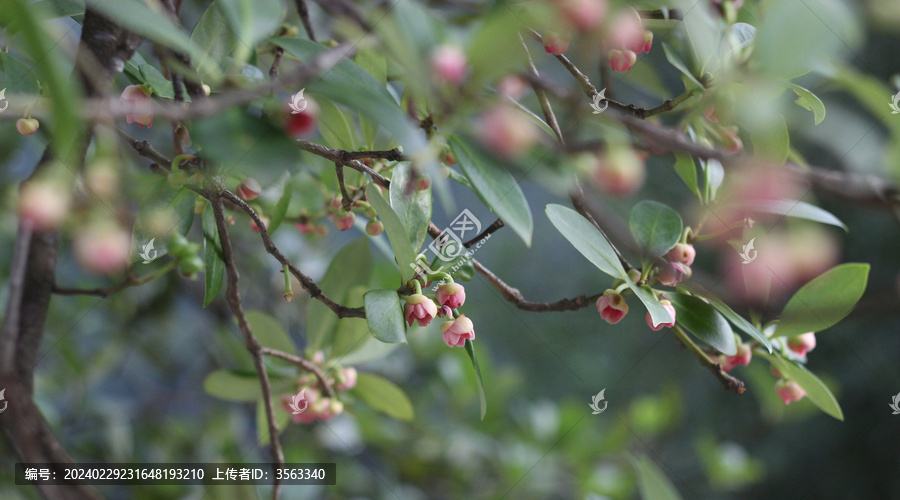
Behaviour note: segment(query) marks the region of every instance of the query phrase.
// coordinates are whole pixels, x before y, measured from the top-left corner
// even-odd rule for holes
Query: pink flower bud
[[[344,231],[352,228],[355,220],[355,214],[352,212],[345,212],[342,214],[339,212],[333,216],[333,221],[337,229],[341,231]]]
[[[448,306],[444,305],[439,308],[437,313],[438,317],[443,318],[447,318],[452,319],[452,309]]]
[[[626,196],[635,193],[644,184],[646,170],[643,158],[629,148],[617,147],[605,152],[598,158],[594,175],[597,185],[602,191],[615,196]]]
[[[37,231],[47,231],[57,228],[63,221],[68,213],[70,196],[68,192],[48,182],[29,182],[24,184],[20,191],[19,200],[19,214],[23,221],[31,222]]]
[[[752,357],[752,351],[749,345],[745,343],[740,343],[737,347],[737,351],[735,355],[730,356],[724,355],[719,356],[718,360],[723,371],[729,371],[740,364],[745,366],[749,364]]]
[[[549,31],[543,37],[543,42],[545,50],[548,54],[555,55],[560,55],[565,53],[568,49],[570,41],[569,38],[553,31]]]
[[[798,401],[804,397],[806,393],[796,382],[782,378],[777,381],[775,385],[775,391],[785,404],[788,405],[792,402]]]
[[[291,113],[288,117],[285,127],[286,132],[292,137],[299,139],[313,134],[317,125],[317,118],[319,113],[319,109],[316,103],[310,97],[306,97],[307,105],[305,109],[298,113]]]
[[[659,302],[666,309],[670,316],[671,321],[667,323],[661,323],[654,326],[652,318],[649,312],[647,313],[645,318],[648,325],[653,331],[659,331],[663,327],[667,327],[671,328],[675,323],[676,316],[676,312],[674,308],[671,303],[667,300],[663,300]]]
[[[131,249],[131,238],[129,233],[115,227],[95,226],[81,230],[75,235],[74,246],[75,255],[80,263],[89,270],[100,273],[108,274],[120,271],[126,267]]]
[[[144,126],[151,127],[153,123],[153,114],[151,109],[152,103],[150,96],[141,86],[135,85],[131,85],[126,87],[120,97],[120,102],[124,104],[129,111],[126,112],[126,120],[128,124],[136,123],[140,126]]]
[[[432,52],[431,59],[431,70],[441,80],[450,84],[457,85],[463,81],[466,75],[467,70],[466,65],[467,63],[465,55],[459,47],[452,45],[441,45]]]
[[[628,312],[629,308],[627,303],[624,298],[613,290],[606,290],[603,294],[597,301],[596,306],[601,318],[611,324],[615,324],[622,320]]]
[[[517,76],[506,76],[500,80],[497,86],[497,91],[501,96],[519,100],[529,87],[526,81]],[[456,163],[455,156],[452,162],[444,161],[448,166]]]
[[[335,389],[342,391],[350,390],[356,386],[358,373],[356,369],[352,367],[348,367],[340,370],[338,374],[337,382],[335,385]]]
[[[427,326],[437,314],[437,305],[429,298],[421,294],[412,294],[406,300],[406,304],[404,310],[407,322],[411,326],[414,320],[420,326]]]
[[[816,339],[814,331],[790,337],[787,341],[787,345],[790,350],[801,356],[805,356],[810,351],[816,347]]]
[[[314,224],[306,222],[299,222],[294,225],[301,233],[306,234],[310,234],[316,232],[316,227]]]
[[[635,52],[627,49],[623,51],[616,49],[609,50],[609,60],[611,68],[615,71],[622,72],[626,72],[630,70],[636,61],[637,56]]]
[[[485,112],[481,120],[480,127],[482,139],[491,150],[498,155],[505,158],[511,158],[522,155],[538,138],[538,131],[533,123],[508,106],[496,106]]]
[[[559,0],[559,8],[561,13],[574,28],[584,31],[590,31],[598,27],[603,21],[606,15],[607,9],[607,0]]]
[[[669,261],[675,262],[689,266],[692,265],[696,255],[696,252],[692,244],[684,243],[678,243],[671,249],[670,249],[667,255]]]
[[[40,124],[37,119],[31,118],[19,118],[16,122],[16,127],[19,133],[26,136],[29,136],[35,133],[38,129]]]
[[[254,178],[247,178],[237,187],[236,192],[240,197],[247,201],[251,201],[257,198],[261,191],[261,186]]]
[[[383,223],[380,221],[372,219],[368,222],[366,226],[366,231],[369,235],[374,237],[379,235],[383,232],[384,228]]]
[[[448,321],[442,324],[440,328],[444,342],[450,347],[464,347],[466,339],[475,339],[474,327],[472,321],[463,315],[460,315],[457,319]]]
[[[464,304],[466,297],[464,286],[454,282],[455,283],[446,283],[440,286],[436,292],[436,298],[438,303],[443,306],[447,306],[452,309],[456,309]]]
[[[659,268],[659,281],[666,286],[675,286],[676,284],[681,282],[687,271],[682,264],[673,262],[668,262]]]
[[[734,154],[741,152],[743,149],[743,145],[736,128],[731,129],[727,129],[724,131],[722,140],[724,149],[728,152]]]
[[[643,44],[635,51],[639,53],[642,52],[649,53],[652,46],[653,39],[653,35],[652,31],[646,30],[643,33]]]
[[[330,404],[328,408],[328,412],[332,418],[333,417],[339,415],[344,412],[344,406],[342,402],[336,399],[333,399]]]
[[[607,40],[608,46],[619,49],[626,49],[633,52],[641,52],[647,43],[642,21],[639,14],[634,8],[629,7],[615,15],[611,28],[608,33]]]

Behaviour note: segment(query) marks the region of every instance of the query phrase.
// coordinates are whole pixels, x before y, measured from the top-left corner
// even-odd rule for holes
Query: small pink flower
[[[444,342],[450,347],[464,347],[466,339],[475,339],[474,327],[472,321],[463,315],[460,315],[457,319],[448,321],[441,325],[441,331]]]
[[[670,316],[671,321],[667,323],[661,323],[654,326],[652,318],[649,312],[647,313],[645,318],[648,325],[653,331],[659,331],[662,327],[667,327],[671,328],[675,323],[676,316],[676,312],[674,308],[671,303],[667,300],[663,300],[659,302],[666,309]]]
[[[19,213],[22,220],[32,223],[38,231],[44,231],[54,229],[60,226],[70,212],[70,197],[68,192],[49,182],[33,181],[23,184],[19,192]]]
[[[626,72],[630,70],[636,61],[637,56],[635,52],[627,49],[623,51],[616,49],[609,50],[609,60],[611,68],[615,71],[622,72]]]
[[[568,49],[570,40],[556,32],[551,31],[544,34],[543,41],[545,50],[548,54],[555,55],[563,55]]]
[[[810,351],[816,347],[816,339],[814,331],[790,337],[787,341],[787,345],[790,350],[801,356],[805,356]]]
[[[596,167],[594,171],[594,177],[599,188],[606,193],[616,196],[625,196],[633,194],[641,188],[644,183],[646,175],[646,169],[643,157],[639,155],[629,148],[616,147],[605,152],[597,158]]]
[[[131,237],[130,233],[112,226],[96,226],[80,231],[75,235],[74,246],[75,254],[79,261],[85,268],[98,273],[110,274],[123,270],[127,265],[131,249]]]
[[[643,44],[635,51],[639,53],[642,52],[648,53],[651,49],[653,40],[653,35],[652,31],[646,30],[643,33]]]
[[[417,321],[419,326],[427,326],[437,314],[437,306],[431,299],[421,294],[413,294],[406,299],[405,312],[406,319],[409,325],[412,325],[413,321]]]
[[[752,357],[752,351],[749,345],[744,343],[742,343],[737,346],[737,350],[736,354],[731,356],[721,355],[718,360],[723,371],[729,371],[740,364],[745,366],[749,364]]]
[[[240,184],[238,186],[236,190],[236,194],[243,199],[247,201],[251,201],[257,198],[261,191],[261,186],[254,178],[247,178]]]
[[[506,158],[512,158],[524,154],[539,137],[538,129],[531,121],[527,120],[518,112],[507,106],[496,106],[487,110],[482,117],[480,123],[480,136],[488,147],[499,156]]]
[[[337,229],[344,231],[352,228],[355,220],[355,214],[352,212],[344,212],[344,214],[340,214],[340,212],[333,216],[333,221]]]
[[[602,296],[597,301],[596,306],[601,318],[611,324],[615,324],[622,320],[628,312],[629,308],[627,303],[621,295],[612,290],[606,290]]]
[[[368,222],[366,226],[366,230],[367,234],[374,237],[379,235],[383,232],[384,228],[382,221],[372,219]]]
[[[465,55],[459,47],[451,45],[443,45],[436,48],[431,55],[431,68],[433,73],[437,75],[439,79],[450,84],[457,85],[463,81],[466,75],[467,69],[466,65],[467,63]]]
[[[604,20],[608,7],[607,0],[559,0],[559,7],[560,11],[570,24],[576,28],[583,31],[590,31],[598,27]]]
[[[645,40],[646,38],[642,20],[638,12],[633,8],[627,7],[616,15],[608,32],[606,38],[607,46],[622,49],[627,49],[634,52],[641,52],[646,44]]]
[[[356,386],[358,373],[356,369],[352,367],[346,367],[339,371],[335,385],[335,389],[342,391],[350,390]]]
[[[804,397],[806,393],[796,382],[782,378],[777,381],[775,385],[775,391],[785,404],[788,405],[792,402],[798,401]]]
[[[153,123],[153,114],[150,108],[152,104],[150,96],[141,86],[135,85],[130,85],[125,88],[119,100],[132,112],[126,112],[126,119],[127,123],[138,123],[139,126],[144,126],[151,127]]]
[[[19,118],[16,122],[16,128],[20,134],[27,136],[34,134],[38,129],[40,124],[37,119],[31,118]]]
[[[310,234],[316,232],[316,225],[306,222],[299,222],[294,225],[300,232],[306,234]]]
[[[693,264],[696,254],[696,252],[692,244],[684,243],[678,243],[671,249],[669,251],[667,255],[669,261],[675,262],[689,266]]]
[[[688,272],[684,265],[674,262],[668,262],[659,268],[659,281],[666,286],[674,286],[682,281],[683,278]]]
[[[456,309],[464,304],[466,296],[464,287],[457,283],[446,283],[440,286],[436,292],[436,296],[437,302],[441,305],[450,307],[452,309]]]

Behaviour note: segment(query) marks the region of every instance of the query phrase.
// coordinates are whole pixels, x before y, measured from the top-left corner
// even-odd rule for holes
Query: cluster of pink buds
[[[775,390],[778,395],[786,405],[803,398],[807,394],[795,381],[785,378],[781,373],[772,367],[772,373],[779,378],[775,385]],[[797,355],[805,359],[806,355],[816,347],[816,339],[814,331],[793,336],[787,339],[786,344],[787,348]]]
[[[749,344],[742,343],[737,346],[736,354],[731,356],[723,354],[720,355],[714,359],[720,366],[723,371],[727,372],[740,365],[746,366],[750,363],[752,356],[752,350]]]
[[[643,29],[643,24],[639,14],[634,9],[629,8],[619,14],[614,21],[607,37],[607,45],[613,48],[608,52],[610,67],[615,71],[624,72],[630,70],[636,61],[637,55],[643,52],[649,53],[653,40],[653,32]]]
[[[465,345],[465,341],[475,339],[473,322],[461,313],[454,319],[454,311],[461,307],[465,302],[466,296],[464,287],[457,283],[450,281],[439,286],[433,300],[419,291],[407,297],[404,309],[404,315],[408,324],[412,325],[414,321],[420,326],[427,326],[436,317],[447,318],[446,322],[441,325],[442,340],[450,347],[461,347]]]
[[[324,357],[320,351],[313,358],[313,363],[320,365],[320,369],[325,373],[325,380],[332,388],[334,392],[334,397],[327,397],[322,381],[312,374],[305,374],[298,378],[298,391],[294,394],[282,394],[281,399],[282,407],[291,414],[291,421],[301,423],[311,423],[318,420],[327,421],[343,412],[344,408],[343,402],[339,399],[339,394],[355,387],[357,380],[357,372],[355,368],[336,365],[329,370],[324,369]]]

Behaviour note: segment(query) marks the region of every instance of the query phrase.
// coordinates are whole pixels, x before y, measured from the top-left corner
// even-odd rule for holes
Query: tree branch
[[[300,357],[278,350],[265,347],[262,347],[261,352],[263,354],[282,359],[292,363],[307,371],[313,373],[318,379],[323,387],[326,394],[330,399],[335,397],[334,389],[328,381],[325,375],[315,363]]]
[[[501,218],[498,218],[490,225],[486,228],[479,234],[470,240],[464,243],[464,248],[469,248],[485,237],[495,232],[506,225]]]
[[[559,124],[553,111],[546,93],[540,86],[532,81],[532,87],[537,97],[548,125],[553,131],[557,138],[559,144],[563,145],[565,142]],[[523,48],[528,58],[529,66],[531,73],[537,80],[541,77],[538,72],[526,43],[520,33],[519,37]]]
[[[305,0],[296,0],[295,3],[298,13],[307,35],[312,42],[317,42],[310,19],[308,9]]]
[[[738,394],[743,394],[746,390],[743,382],[728,374],[722,370],[721,366],[710,359],[686,334],[677,324],[670,327],[673,333],[681,345],[689,350],[698,360],[701,364],[712,372],[720,381],[725,389],[732,391]]]
[[[360,172],[370,175],[375,182],[386,188],[390,187],[390,181],[385,177],[356,159],[347,159],[364,152],[351,152],[340,150],[303,140],[299,140],[298,145],[302,149],[332,161],[341,163]],[[386,153],[384,152],[368,152],[371,153]],[[372,158],[378,156],[368,156]]]

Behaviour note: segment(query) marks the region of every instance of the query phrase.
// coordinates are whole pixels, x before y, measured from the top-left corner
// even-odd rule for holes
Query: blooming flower
[[[696,252],[692,244],[684,243],[678,243],[671,249],[670,249],[667,255],[669,261],[675,262],[689,266],[693,264],[696,254]]]
[[[806,393],[796,382],[782,378],[777,381],[775,385],[775,390],[778,395],[787,406],[792,402],[798,401],[804,397]]]
[[[427,326],[437,314],[437,307],[433,301],[427,297],[421,294],[412,294],[406,300],[406,304],[404,310],[406,319],[409,325],[412,325],[413,321],[417,321],[419,326]]]
[[[682,264],[673,262],[669,262],[659,268],[659,280],[663,285],[670,286],[674,286],[682,281],[683,277],[688,273],[687,268]]]
[[[126,86],[119,100],[131,111],[126,113],[126,119],[127,123],[138,123],[139,126],[144,126],[151,127],[153,123],[153,113],[149,108],[151,105],[150,95],[141,86],[135,85]]]
[[[816,339],[814,331],[802,334],[793,336],[787,340],[787,345],[790,350],[801,356],[805,356],[810,351],[816,347]]]
[[[624,298],[619,294],[612,290],[606,290],[602,296],[597,301],[596,305],[602,319],[606,320],[609,324],[615,324],[622,320],[628,312],[628,305]]]
[[[446,283],[440,286],[436,292],[436,298],[438,303],[443,306],[447,306],[452,309],[456,309],[464,304],[466,296],[464,287],[455,282],[453,283]]]
[[[441,331],[444,342],[450,347],[464,347],[466,339],[475,339],[474,327],[472,321],[463,315],[460,315],[457,319],[448,321],[441,325]]]
[[[663,300],[659,302],[666,309],[670,316],[671,321],[667,323],[661,323],[654,326],[652,318],[649,312],[647,313],[645,318],[648,325],[654,331],[659,331],[663,327],[667,327],[671,328],[675,324],[676,312],[674,308],[671,303],[667,300]]]

